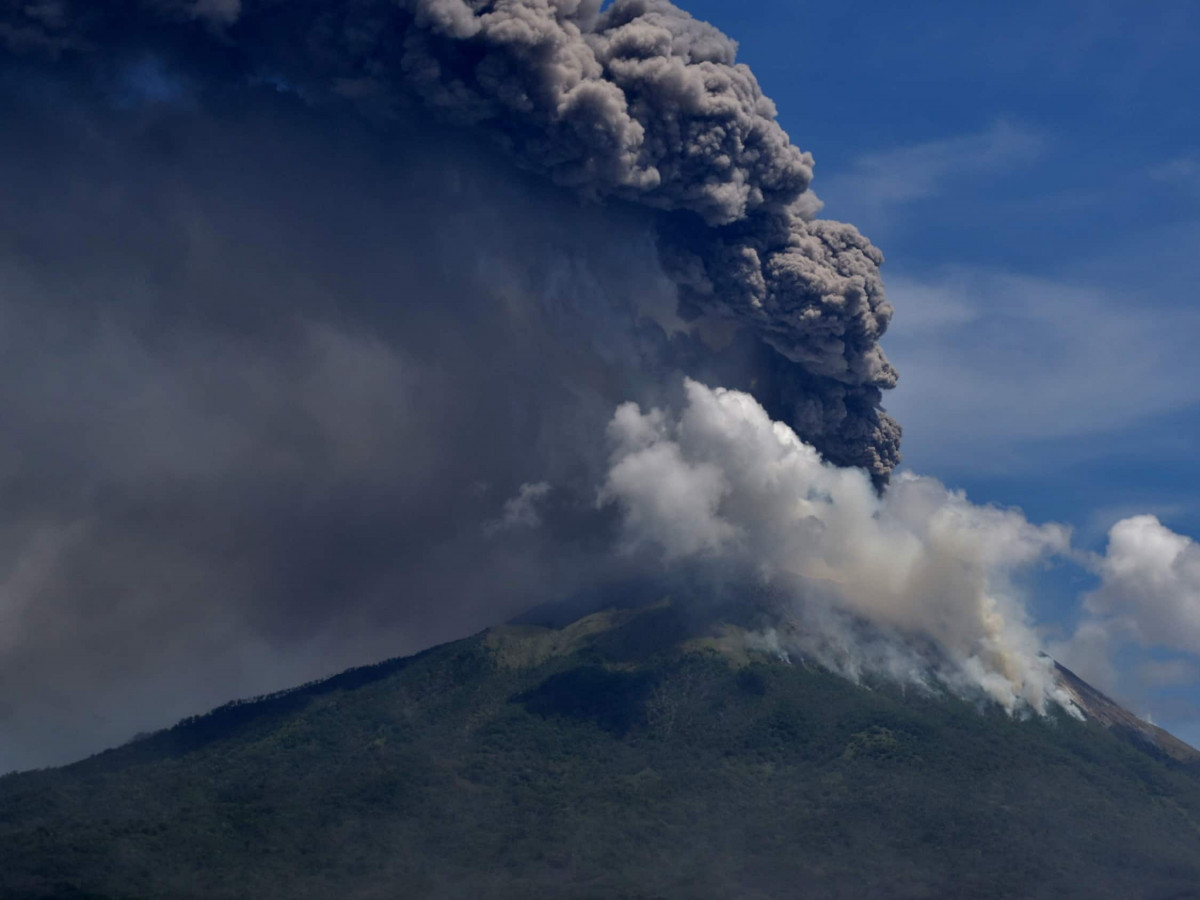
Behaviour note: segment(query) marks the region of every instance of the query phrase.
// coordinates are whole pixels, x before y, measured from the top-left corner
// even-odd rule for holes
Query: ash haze
[[[1189,679],[1200,610],[1195,544],[1140,509],[1118,518],[1106,553],[1073,548],[1067,526],[1029,522],[1019,510],[977,505],[931,478],[899,473],[900,428],[882,406],[898,375],[880,345],[894,315],[880,276],[883,254],[852,226],[819,218],[811,155],[794,145],[732,39],[664,0],[363,0],[351,3],[11,0],[0,5],[0,103],[7,137],[0,151],[0,299],[5,435],[0,451],[0,771],[64,762],[236,696],[260,693],[476,631],[544,602],[701,571],[756,596],[766,584],[782,626],[769,639],[856,678],[867,672],[997,700],[1016,713],[1070,703],[1051,679],[1045,648],[1121,685],[1121,651],[1157,652],[1146,678]],[[1046,143],[1007,121],[969,139],[906,150],[895,159],[863,149],[864,216],[888,234],[890,209],[937,193],[940,178],[1021,165]],[[1055,559],[1092,574],[1053,633],[1036,620],[1029,585]],[[977,318],[953,292],[909,278],[900,283],[915,319],[968,326]],[[913,360],[919,380],[966,357],[931,353]]]

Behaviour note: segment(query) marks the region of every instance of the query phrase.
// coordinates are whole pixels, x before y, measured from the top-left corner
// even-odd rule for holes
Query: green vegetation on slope
[[[720,647],[720,641],[682,644],[677,612],[662,606],[645,612],[601,614],[562,631],[510,627],[255,703],[234,705],[72,767],[0,778],[0,896],[97,898],[790,897],[1200,897],[1200,776],[1067,716],[1022,721],[954,699],[918,695],[882,685],[861,688],[830,674]]]

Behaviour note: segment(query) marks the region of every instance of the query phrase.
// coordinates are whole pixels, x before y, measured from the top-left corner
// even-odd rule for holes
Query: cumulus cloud
[[[751,395],[687,382],[687,405],[677,417],[661,410],[622,406],[609,425],[614,457],[600,500],[620,506],[628,541],[657,546],[668,559],[705,557],[729,561],[772,583],[795,603],[798,646],[846,671],[875,670],[984,691],[1011,709],[1025,703],[1040,710],[1053,700],[1069,706],[1032,631],[1013,576],[1069,549],[1069,531],[1058,525],[1033,526],[1018,511],[978,506],[933,480],[904,474],[880,497],[862,471],[831,466],[784,423],[774,422]],[[864,633],[853,622],[874,626]],[[929,646],[927,655],[912,649]]]
[[[1144,515],[1125,519],[1115,524],[1110,531],[1107,552],[1097,565],[1102,585],[1085,598],[1085,607],[1093,617],[1109,621],[1142,644],[1167,647],[1200,654],[1200,546],[1192,538],[1172,532],[1154,516]]]
[[[1083,597],[1082,616],[1072,635],[1050,648],[1065,663],[1096,684],[1139,706],[1155,706],[1152,693],[1160,689],[1194,684],[1200,676],[1200,547],[1194,539],[1174,532],[1152,514],[1125,518],[1112,526],[1105,554],[1092,556],[1090,567],[1099,579],[1099,585]],[[1187,711],[1189,718],[1197,716],[1194,708]]]

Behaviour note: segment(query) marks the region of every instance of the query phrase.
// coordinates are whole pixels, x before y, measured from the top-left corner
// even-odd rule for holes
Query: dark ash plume
[[[736,43],[665,0],[618,0],[604,11],[599,0],[361,0],[334,4],[307,0],[124,0],[102,15],[80,0],[9,0],[0,14],[0,39],[14,49],[35,48],[61,53],[119,44],[134,55],[152,32],[159,52],[164,42],[204,44],[178,53],[220,60],[221,70],[298,93],[313,104],[349,100],[382,121],[416,103],[446,121],[483,131],[520,165],[592,198],[617,198],[663,211],[658,225],[661,261],[678,286],[682,318],[727,320],[755,336],[779,356],[758,388],[767,404],[835,464],[863,467],[882,483],[899,461],[900,428],[880,408],[883,390],[895,386],[897,376],[878,345],[892,314],[878,273],[883,256],[851,226],[811,218],[812,157],[792,145],[749,67],[736,62]]]
[[[618,404],[677,410],[685,400],[681,375],[747,392],[837,462],[863,465],[880,484],[895,465],[898,431],[878,406],[894,376],[875,345],[891,314],[878,283],[879,254],[850,227],[813,220],[812,159],[791,145],[731,40],[666,3],[424,2],[369,0],[0,0],[0,321],[0,769],[64,761],[239,695],[260,693],[467,634],[543,603],[613,593],[611,583],[653,586],[664,573],[655,547],[620,553],[621,510],[595,504],[611,461],[602,436]]]

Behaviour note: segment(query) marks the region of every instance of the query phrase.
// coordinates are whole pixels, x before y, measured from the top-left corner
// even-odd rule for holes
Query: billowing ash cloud
[[[127,54],[137,54],[151,38],[158,53],[165,43],[207,38],[205,51],[187,50],[192,62],[217,63],[227,77],[270,82],[319,104],[345,99],[383,120],[416,103],[445,121],[482,131],[520,165],[593,198],[619,198],[664,211],[657,227],[664,266],[677,283],[684,317],[725,319],[754,335],[781,358],[763,369],[762,397],[835,464],[862,466],[883,482],[899,460],[899,427],[880,410],[881,390],[895,386],[896,374],[877,345],[892,316],[879,278],[880,253],[851,226],[811,219],[812,158],[792,145],[749,68],[736,62],[736,43],[664,0],[618,0],[602,12],[600,0],[359,0],[343,4],[221,0],[127,0],[99,13],[93,4],[43,0],[37,3],[9,3],[0,17],[0,36],[14,48],[37,47],[62,53],[121,42]],[[193,29],[163,36],[151,18],[153,10],[169,21],[192,21]]]
[[[1024,568],[1065,549],[1064,531],[968,502],[927,479],[895,478],[899,430],[879,406],[896,377],[877,345],[892,315],[879,282],[880,253],[850,226],[815,219],[811,159],[791,144],[731,40],[665,2],[550,0],[129,0],[0,2],[0,195],[0,640],[0,769],[62,761],[231,698],[277,688],[472,632],[542,603],[636,584],[652,594],[667,579],[748,587],[795,621],[766,638],[855,677],[871,671],[1041,709],[1058,698],[1011,581]]]
[[[1069,532],[1059,525],[1033,526],[1017,511],[977,506],[933,480],[905,474],[881,496],[861,470],[830,466],[786,425],[773,421],[750,395],[687,382],[687,405],[678,416],[628,403],[619,408],[608,429],[615,451],[600,502],[619,505],[630,545],[655,545],[670,559],[723,559],[751,573],[747,585],[761,579],[772,585],[795,621],[782,643],[854,678],[868,672],[931,685],[936,682],[970,693],[982,689],[1011,710],[1026,705],[1042,711],[1052,701],[1070,709],[1070,700],[1056,683],[1052,662],[1043,655],[1011,579],[1016,573],[1069,549]]]

